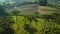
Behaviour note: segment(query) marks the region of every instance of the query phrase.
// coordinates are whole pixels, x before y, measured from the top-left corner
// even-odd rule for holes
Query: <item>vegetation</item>
[[[54,13],[49,15],[42,15],[42,16],[38,16],[38,17],[36,16],[29,15],[29,16],[17,16],[17,20],[16,20],[16,16],[12,16],[12,18],[10,16],[6,16],[6,17],[0,16],[0,22],[1,24],[0,24],[0,31],[2,34],[5,33],[8,34],[9,33],[9,34],[22,34],[23,33],[23,34],[44,34],[45,33],[45,34],[51,34],[52,33],[53,34],[54,33],[54,34],[57,34],[58,33],[59,34],[60,31],[60,27],[59,26],[60,26],[60,23],[59,22],[60,22],[59,20],[60,18],[57,18],[60,17],[60,14],[59,13]],[[5,20],[4,20],[5,19]],[[2,20],[3,20],[3,21]],[[18,21],[17,21],[18,20]],[[6,31],[6,32],[5,31]],[[9,32],[8,32],[9,31]]]
[[[51,33],[53,34],[53,33],[56,34],[60,28],[59,27],[60,25],[58,24],[59,22],[58,22],[59,20],[58,20],[59,18],[58,17],[60,17],[60,15],[58,15],[58,13],[54,13],[50,15],[47,15],[45,16],[45,15],[42,15],[42,17],[38,17],[38,18],[30,16],[30,17],[29,16],[25,18],[24,16],[18,16],[18,19],[19,20],[18,23],[20,24],[18,26],[19,26],[18,32],[22,34],[22,32],[24,31],[24,33],[25,33],[27,34],[30,33],[30,34],[41,34],[41,33],[45,33],[45,34],[51,34]],[[35,19],[37,19],[38,20],[37,23],[36,23]],[[19,32],[21,30],[22,32]],[[16,26],[17,24],[15,24]],[[22,29],[20,29],[21,27]],[[15,27],[15,26],[12,26]],[[22,25],[22,24],[24,24]],[[52,32],[52,31],[54,31]],[[57,15],[58,15],[58,16]],[[14,16],[15,17],[15,16]],[[20,19],[19,19],[20,18]],[[27,18],[27,19],[26,18]],[[36,24],[37,24],[37,25]],[[57,32],[56,31],[57,31]],[[59,32],[60,32],[60,31]]]
[[[17,10],[12,11],[12,13],[10,14],[6,12],[4,9],[6,8],[4,6],[0,5],[0,34],[60,34],[60,13],[51,13],[51,14],[40,14],[40,13],[36,12],[33,15],[20,15],[21,12]],[[46,6],[41,6],[41,9],[48,10],[50,11],[50,10],[59,10],[57,8],[51,8],[51,7],[46,8]],[[46,0],[44,2],[42,5],[46,5],[47,2],[46,2]],[[42,3],[42,2],[41,2]],[[46,3],[45,2],[46,2]],[[45,3],[45,4],[44,3]],[[11,15],[12,15],[12,16]]]
[[[39,0],[39,4],[42,6],[47,6],[47,0]]]

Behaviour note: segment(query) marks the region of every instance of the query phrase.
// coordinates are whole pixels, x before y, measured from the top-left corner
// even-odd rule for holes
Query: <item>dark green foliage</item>
[[[3,5],[0,5],[0,34],[13,34],[14,31],[13,31],[13,29],[10,28],[10,26],[12,26],[14,24],[14,21],[12,20],[12,17],[6,12],[6,8]],[[9,32],[11,32],[9,33]],[[8,32],[7,32],[8,31]],[[13,32],[12,31],[13,31]]]
[[[34,20],[37,25],[38,20],[35,18],[37,18],[37,14],[36,16],[31,15],[23,17],[25,18],[30,21],[29,22],[31,25],[32,20]]]
[[[6,8],[2,5],[0,5],[0,16],[10,16],[10,15],[6,13]]]
[[[48,28],[47,29],[47,30],[42,29],[41,32],[41,33],[46,34],[59,34],[60,32],[60,28],[56,27],[52,29]],[[43,30],[44,30],[44,31],[43,32]]]
[[[5,15],[5,9],[1,4],[0,6],[0,16],[3,15]]]
[[[31,23],[34,18],[34,16],[30,16],[32,15],[28,16],[25,16],[26,19],[29,20],[30,25]]]
[[[41,5],[39,6],[47,6],[47,0],[40,0],[39,4]]]
[[[51,21],[49,20],[59,23],[60,21],[60,13],[53,13],[49,15],[43,15],[44,17],[43,18],[48,21]]]
[[[15,16],[19,16],[20,15],[20,11],[16,10],[14,10],[13,12],[12,10],[12,15]]]
[[[11,31],[14,30],[9,27],[12,26],[14,24],[14,20],[13,22],[12,17],[8,16],[0,16],[0,28],[2,28],[0,31],[1,34],[8,34],[10,32],[12,34],[13,32]],[[2,30],[2,31],[1,32],[1,30]],[[8,31],[8,32],[7,33],[7,31]]]
[[[1,34],[14,34],[15,31],[9,27],[10,28],[5,28],[5,30],[0,33]]]
[[[0,16],[0,26],[5,25],[3,26],[7,25],[5,26],[13,24],[14,22],[11,18],[13,17],[7,16]]]
[[[35,34],[33,33],[37,32],[37,28],[36,30],[33,26],[32,28],[29,24],[24,24],[24,29],[28,32],[30,33],[28,34]]]
[[[41,31],[42,34],[57,34],[58,33],[59,34],[60,30],[60,28],[55,26],[54,24],[55,23],[56,23],[60,25],[59,22],[60,24],[60,13],[54,13],[47,15],[43,15],[44,17],[43,18],[45,19],[45,23],[44,27]],[[50,24],[52,25],[48,26],[51,28],[46,28],[47,25],[48,27],[47,22],[52,22]],[[53,27],[50,27],[51,26]],[[54,22],[54,23],[53,23],[53,22]]]
[[[54,13],[52,14],[53,18],[53,22],[54,21],[58,24],[60,24],[60,13]]]

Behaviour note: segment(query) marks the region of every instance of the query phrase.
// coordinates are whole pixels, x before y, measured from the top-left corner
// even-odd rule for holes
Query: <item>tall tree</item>
[[[39,4],[42,6],[46,6],[47,4],[47,0],[39,0]]]

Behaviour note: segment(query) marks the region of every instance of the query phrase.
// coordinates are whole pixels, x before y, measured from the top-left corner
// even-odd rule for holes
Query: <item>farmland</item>
[[[4,33],[7,34],[7,32],[9,33],[10,32],[11,34],[42,34],[42,33],[45,33],[47,30],[48,34],[53,33],[54,34],[58,32],[59,33],[60,32],[60,27],[59,27],[60,25],[59,25],[60,23],[59,23],[60,21],[59,20],[60,18],[57,17],[60,17],[60,15],[59,14],[57,15],[57,13],[51,14],[51,15],[41,15],[40,13],[38,16],[36,13],[35,15],[26,15],[24,16],[24,15],[21,15],[21,16],[2,16],[0,17],[0,22],[1,24],[0,25],[2,25],[0,28],[1,28],[0,31],[2,33],[2,32]],[[55,29],[55,33],[54,33],[54,30],[53,29]],[[52,21],[50,21],[50,18]],[[6,24],[3,26],[3,24]],[[55,20],[55,18],[57,19]],[[53,31],[52,33],[51,31]],[[56,16],[56,17],[53,17]],[[3,32],[6,31],[6,32]],[[2,21],[2,20],[4,20]],[[57,31],[57,30],[59,30]],[[53,15],[53,16],[52,16]],[[2,19],[1,19],[2,18]],[[52,19],[51,18],[52,18]],[[9,32],[8,32],[9,31]],[[48,32],[49,31],[49,32]],[[59,31],[59,32],[58,32]],[[49,33],[50,32],[50,33]]]

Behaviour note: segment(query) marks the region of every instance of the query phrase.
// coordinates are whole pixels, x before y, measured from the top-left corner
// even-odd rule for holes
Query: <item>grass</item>
[[[46,19],[40,18],[35,18],[39,21],[36,23],[33,19],[31,23],[31,25],[29,22],[29,20],[27,20],[26,23],[24,23],[25,21],[22,21],[26,19],[25,17],[24,19],[24,16],[12,16],[13,17],[12,20],[14,20],[15,23],[11,25],[11,28],[15,31],[14,34],[29,34],[29,32],[26,32],[28,31],[24,29],[24,24],[28,24],[30,25],[30,27],[34,28],[33,27],[38,30],[36,31],[38,32],[33,33],[36,34],[41,34],[41,30],[44,28],[45,20]],[[48,25],[52,23],[47,21],[46,29],[47,28],[48,28],[52,25]],[[56,26],[59,27],[60,27],[60,25],[59,25],[54,22],[55,26],[56,28]],[[1,27],[0,30],[3,30]],[[24,15],[27,16],[29,15]],[[16,17],[17,17],[17,21],[16,18]],[[32,16],[34,16],[33,14]],[[31,16],[31,15],[30,14],[30,16]],[[41,15],[40,14],[40,16],[41,16]],[[31,31],[32,31],[32,30],[31,29]],[[43,32],[44,32],[44,31],[43,30]]]
[[[30,34],[25,30],[24,29],[24,24],[25,24],[23,20],[24,20],[24,17],[22,16],[17,16],[18,18],[17,17],[18,21],[16,22],[16,16],[12,16],[14,17],[12,18],[15,22],[15,24],[14,24],[10,27],[13,27],[11,28],[15,30],[15,34],[17,33],[18,34]],[[41,34],[41,32],[39,32],[43,29],[45,21],[45,20],[41,18],[36,18],[38,21],[37,26],[34,20],[33,22],[33,19],[30,25],[38,30],[38,31],[34,33],[37,34]],[[28,19],[26,23],[27,24],[29,24]],[[50,25],[47,24],[47,26],[50,26]],[[55,24],[58,26],[60,26],[60,25]],[[49,22],[48,21],[48,23],[49,23]],[[18,27],[17,28],[17,26],[18,26]],[[49,27],[47,27],[47,28],[48,28]],[[17,31],[17,29],[18,29],[18,30]]]
[[[13,16],[13,19],[16,23],[11,26],[16,32],[14,33],[23,34],[21,33],[26,34],[24,33],[28,34],[29,33],[25,30],[24,29],[24,22],[21,20],[24,20],[24,17],[20,16],[18,16],[18,22],[16,22],[16,16]],[[37,26],[35,22],[36,21],[32,21],[31,26],[37,29],[39,31],[34,34],[38,34],[37,33],[39,34],[41,29],[43,28],[44,24],[44,20],[42,19],[37,19],[39,20],[37,24]],[[26,24],[30,24],[28,22],[28,19]],[[18,31],[17,29],[19,27]],[[18,25],[18,27],[16,26]]]

